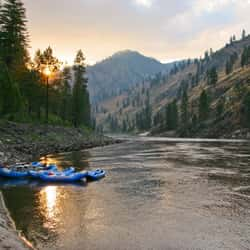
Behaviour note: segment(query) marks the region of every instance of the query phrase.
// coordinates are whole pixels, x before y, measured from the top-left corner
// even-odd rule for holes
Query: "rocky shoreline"
[[[104,146],[116,143],[120,143],[122,141],[117,140],[80,129],[68,127],[50,126],[27,124],[19,124],[11,122],[6,122],[0,121],[0,163],[6,162],[8,164],[12,164],[18,162],[31,161],[45,155],[55,153],[77,151],[91,148],[99,146]]]
[[[16,229],[15,225],[9,214],[9,213],[5,205],[4,199],[2,194],[0,191],[0,242],[0,249],[13,250],[21,250],[34,249],[30,243],[24,238],[20,235]]]
[[[82,129],[77,129],[68,127],[50,126],[27,124],[20,124],[4,121],[0,121],[0,163],[13,164],[19,162],[25,162],[38,159],[42,156],[53,153],[77,151],[91,148],[99,146],[104,146],[122,142],[119,140],[115,140],[105,136],[92,133]],[[19,235],[5,205],[3,197],[0,191],[0,249],[22,250],[33,249],[33,247],[24,239]]]

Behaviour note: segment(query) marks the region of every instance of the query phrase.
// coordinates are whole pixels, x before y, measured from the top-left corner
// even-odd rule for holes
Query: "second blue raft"
[[[42,174],[40,175],[40,179],[46,182],[63,182],[68,183],[80,181],[86,178],[87,176],[87,172],[83,171],[85,172],[81,172],[73,173],[67,175],[63,173],[56,173]]]

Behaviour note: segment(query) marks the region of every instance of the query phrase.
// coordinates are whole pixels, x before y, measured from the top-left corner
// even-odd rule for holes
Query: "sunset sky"
[[[215,50],[223,46],[233,33],[239,37],[243,28],[250,33],[250,0],[135,0],[76,0],[72,1],[66,0],[24,0],[29,22],[28,24],[31,43],[31,54],[39,48],[43,49],[50,44],[58,57],[62,60],[72,64],[76,51],[80,48],[84,51],[88,63],[92,64],[105,58],[120,50],[128,49],[135,50],[164,62],[178,59],[199,57],[205,50],[211,47]]]

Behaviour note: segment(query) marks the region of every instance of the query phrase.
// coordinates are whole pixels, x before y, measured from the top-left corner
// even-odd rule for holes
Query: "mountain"
[[[87,73],[89,81],[89,89],[92,102],[96,102],[104,100],[118,94],[122,91],[127,89],[132,86],[142,81],[146,78],[157,73],[162,72],[167,72],[171,69],[172,65],[171,63],[167,64],[163,64],[156,60],[152,58],[147,57],[135,51],[125,50],[126,51],[117,52],[112,56],[92,66],[87,66]]]
[[[187,60],[173,65],[171,70],[164,74],[158,74],[146,80],[131,87],[126,91],[111,97],[99,103],[94,109],[98,128],[105,131],[113,131],[136,132],[151,131],[151,134],[161,134],[171,136],[210,137],[243,137],[250,136],[250,35],[239,40],[234,41],[217,51],[206,52],[203,58],[192,60]],[[175,115],[178,119],[178,126]]]

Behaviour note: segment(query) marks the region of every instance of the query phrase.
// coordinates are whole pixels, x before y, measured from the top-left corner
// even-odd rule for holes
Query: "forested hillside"
[[[152,134],[163,134],[171,136],[206,136],[211,137],[247,135],[250,127],[250,37],[243,31],[242,36],[238,41],[233,35],[225,47],[215,52],[211,49],[205,52],[204,56],[198,59],[184,61],[175,65],[170,72],[165,74],[157,74],[145,81],[138,82],[136,86],[132,87],[127,91],[121,94],[99,103],[94,110],[96,114],[98,127],[101,130],[124,132],[136,132],[151,131]]]
[[[171,69],[172,65],[171,63],[167,64],[163,64],[156,60],[152,58],[146,57],[135,51],[125,50],[126,51],[117,52],[112,56],[92,66],[87,67],[87,70],[89,82],[89,86],[91,98],[94,103],[108,99],[111,97],[118,95],[125,90],[127,90],[131,87],[135,86],[139,82],[148,77],[159,72],[166,73]]]

